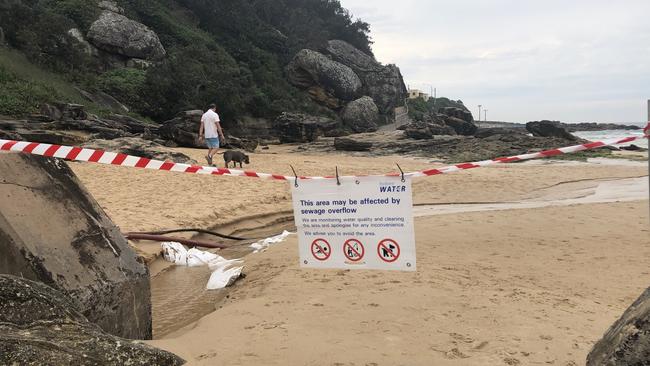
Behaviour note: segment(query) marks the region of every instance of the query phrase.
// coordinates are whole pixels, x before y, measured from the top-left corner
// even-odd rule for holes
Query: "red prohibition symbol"
[[[365,249],[363,245],[359,240],[355,239],[349,239],[344,243],[343,248],[344,254],[347,259],[354,262],[357,262],[363,259],[365,253]]]
[[[377,251],[379,258],[385,262],[390,263],[396,262],[400,255],[401,251],[399,246],[397,242],[391,239],[384,239],[379,243],[377,247]]]
[[[331,255],[331,247],[329,243],[324,239],[317,239],[312,242],[311,248],[311,252],[315,259],[322,261],[326,261]]]

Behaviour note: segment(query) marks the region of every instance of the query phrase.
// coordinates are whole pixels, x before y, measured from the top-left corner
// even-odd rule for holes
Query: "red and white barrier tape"
[[[295,176],[288,176],[239,170],[219,168],[163,161],[99,150],[50,144],[0,139],[0,151],[12,151],[76,161],[80,161],[158,170],[199,174],[240,176],[276,180],[294,180]],[[549,157],[608,146],[627,143],[641,139],[648,138],[648,135],[606,140],[539,152],[476,162],[460,164],[416,172],[405,173],[406,176],[415,177],[429,176],[454,172],[502,163],[509,163],[532,159]],[[333,179],[335,176],[315,177],[301,177],[297,179]],[[383,176],[400,176],[402,173],[390,173]]]

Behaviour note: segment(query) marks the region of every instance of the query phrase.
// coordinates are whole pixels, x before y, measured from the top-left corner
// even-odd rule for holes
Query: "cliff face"
[[[405,90],[399,69],[395,65],[383,66],[372,55],[368,23],[353,19],[337,0],[123,0],[118,1],[76,0],[46,1],[0,0],[0,33],[8,47],[22,51],[32,63],[61,75],[69,82],[94,94],[103,93],[115,98],[133,112],[163,122],[182,110],[201,109],[215,100],[228,127],[237,128],[237,122],[254,118],[271,120],[285,112],[297,112],[339,119],[348,103],[368,96],[379,112],[378,122],[389,119],[395,107],[402,104]],[[53,102],[40,94],[40,102]],[[4,62],[0,56],[0,69]]]

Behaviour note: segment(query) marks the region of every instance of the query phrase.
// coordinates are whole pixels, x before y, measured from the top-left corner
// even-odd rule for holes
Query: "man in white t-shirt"
[[[205,139],[207,146],[209,150],[206,159],[209,165],[213,166],[213,157],[217,152],[220,146],[220,140],[225,141],[222,129],[220,124],[220,120],[219,116],[216,112],[216,104],[211,104],[201,118],[201,124],[199,132],[199,138],[201,142]]]

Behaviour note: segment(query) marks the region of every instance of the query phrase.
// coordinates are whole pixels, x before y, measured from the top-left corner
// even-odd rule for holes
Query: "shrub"
[[[19,78],[15,75],[7,71],[4,67],[0,66],[0,90],[3,90],[0,94],[0,115],[19,116],[36,111],[40,104],[46,102],[50,102],[58,97],[56,90],[40,83],[27,81]]]

